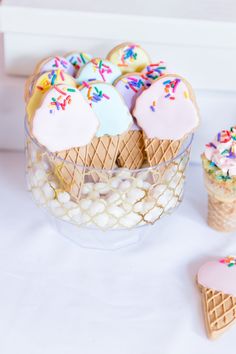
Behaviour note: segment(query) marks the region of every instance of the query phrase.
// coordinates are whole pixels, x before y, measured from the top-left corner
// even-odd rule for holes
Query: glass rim
[[[185,154],[186,152],[190,147],[193,141],[194,136],[193,132],[188,134],[185,139],[185,140],[189,139],[188,143],[187,144],[182,151],[179,152],[176,156],[171,159],[161,163],[153,166],[143,167],[142,167],[138,169],[131,169],[123,167],[119,167],[112,169],[108,169],[96,168],[88,166],[86,166],[74,163],[72,161],[68,161],[60,157],[54,155],[56,155],[56,154],[50,151],[44,146],[39,143],[36,138],[32,136],[30,132],[29,127],[27,116],[25,116],[24,124],[25,132],[28,138],[41,150],[45,153],[49,155],[54,161],[60,161],[66,164],[72,165],[82,170],[101,172],[101,173],[108,172],[128,171],[132,173],[144,172],[149,171],[155,169],[160,169],[160,168],[168,165],[176,160]]]

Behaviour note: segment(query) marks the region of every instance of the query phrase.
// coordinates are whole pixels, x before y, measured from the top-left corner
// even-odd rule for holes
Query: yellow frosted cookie
[[[63,71],[63,70],[59,69],[57,70],[53,70],[42,74],[36,79],[35,80],[32,85],[32,93],[27,104],[26,109],[29,123],[36,109],[40,106],[42,101],[45,94],[50,88],[56,84],[64,84],[72,87],[76,87],[75,79],[71,76],[67,74]]]
[[[125,42],[117,46],[110,51],[107,56],[107,59],[120,68],[122,72],[122,74],[133,72],[139,72],[143,70],[144,68],[150,64],[150,59],[148,55],[145,50],[138,45],[134,43],[129,42]]]

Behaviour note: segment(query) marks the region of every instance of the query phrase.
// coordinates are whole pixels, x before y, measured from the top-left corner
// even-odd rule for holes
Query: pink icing
[[[99,122],[93,110],[85,100],[79,90],[65,85],[57,85],[48,91],[42,104],[36,111],[33,120],[32,132],[33,134],[40,144],[44,145],[49,151],[54,152],[61,151],[76,147],[80,147],[89,144],[96,133],[99,126]]]
[[[189,89],[185,82],[180,78],[176,76],[170,76],[166,75],[153,83],[147,90],[143,91],[137,99],[133,112],[134,117],[136,117],[138,124],[144,131],[149,138],[167,139],[176,140],[183,138],[187,134],[193,131],[199,125],[199,119],[197,110],[195,105],[190,98],[190,94]]]
[[[205,287],[224,292],[226,294],[236,296],[236,266],[229,267],[227,264],[224,264],[219,261],[211,261],[206,263],[202,266],[198,272],[198,283]]]
[[[229,174],[229,176],[236,176],[236,136],[233,130],[235,128],[231,128],[232,131],[225,131],[220,132],[214,140],[210,143],[206,145],[205,151],[205,155],[208,160],[216,164],[218,168],[220,168],[224,174]]]

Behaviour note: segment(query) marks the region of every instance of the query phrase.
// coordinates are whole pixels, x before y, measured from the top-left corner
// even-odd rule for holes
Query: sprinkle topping
[[[219,262],[224,264],[228,266],[229,267],[235,266],[236,264],[236,257],[234,256],[227,256],[227,257],[220,259]]]
[[[60,63],[64,69],[67,69],[68,67],[68,62],[62,58],[56,57],[54,59],[54,64],[52,65],[55,69],[59,67]]]
[[[96,59],[92,59],[91,62],[93,65],[93,70],[98,72],[99,73],[102,80],[103,81],[105,82],[106,80],[104,74],[112,74],[112,70],[111,67],[105,64],[102,59],[94,58]],[[92,81],[97,80],[92,78],[88,81]]]
[[[80,90],[84,88],[85,87],[88,89],[87,94],[87,98],[91,107],[93,103],[97,103],[105,99],[108,100],[110,99],[110,97],[104,93],[101,89],[98,89],[98,87],[93,85],[94,86],[92,86],[85,82],[83,82],[82,86],[79,88]]]
[[[156,80],[158,78],[164,75],[167,69],[165,63],[162,61],[159,62],[155,64],[151,64],[147,66],[143,75],[146,79]]]
[[[47,91],[51,86],[54,86],[55,82],[59,76],[63,82],[64,81],[65,81],[63,70],[59,69],[57,70],[52,70],[52,71],[48,73],[47,77],[42,80],[39,85],[36,86],[37,89],[43,92]]]
[[[173,80],[168,80],[163,82],[165,94],[165,98],[167,98],[171,100],[175,100],[175,93],[179,83],[180,83],[181,80],[177,78]]]
[[[75,54],[68,57],[69,62],[74,66],[76,70],[78,70],[88,62],[91,60],[91,56],[83,52],[80,53],[78,53],[78,55]]]
[[[116,65],[121,66],[128,66],[129,61],[131,63],[137,60],[138,54],[135,50],[135,47],[136,49],[137,45],[133,44],[129,46],[127,46],[124,48],[122,48],[121,62]]]
[[[57,97],[52,97],[49,106],[49,110],[50,114],[55,114],[55,111],[58,110],[65,110],[67,106],[67,105],[71,104],[72,99],[71,97],[71,92],[76,92],[76,89],[71,88],[67,88],[63,87],[63,89],[60,89],[56,84],[54,87],[59,94]]]

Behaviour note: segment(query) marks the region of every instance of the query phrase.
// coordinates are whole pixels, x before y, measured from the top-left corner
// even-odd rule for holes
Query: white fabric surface
[[[191,166],[187,186],[184,202],[172,216],[162,219],[142,243],[115,251],[100,251],[81,248],[58,234],[47,221],[44,214],[34,204],[26,190],[24,179],[24,158],[22,153],[0,153],[0,344],[0,354],[101,354],[219,354],[235,348],[236,325],[215,342],[208,341],[205,333],[199,292],[195,284],[195,276],[199,266],[207,260],[234,253],[235,249],[235,234],[220,234],[208,228],[205,221],[206,215],[206,195],[204,191],[200,166]]]

